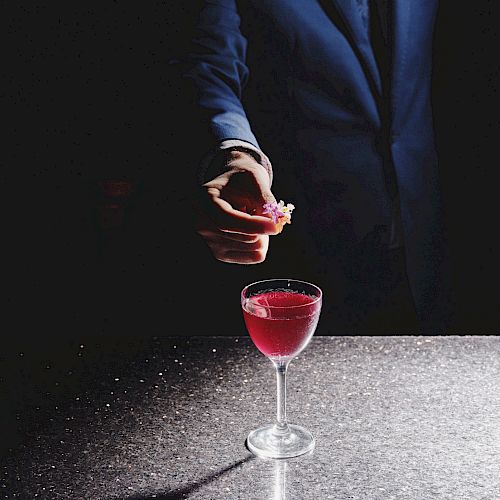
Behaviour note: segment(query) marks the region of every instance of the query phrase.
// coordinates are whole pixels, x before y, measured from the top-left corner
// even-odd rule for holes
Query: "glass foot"
[[[316,444],[313,435],[306,429],[297,425],[288,424],[288,432],[278,433],[273,423],[253,431],[248,436],[247,441],[247,445],[250,451],[258,456],[269,458],[289,458],[298,456],[306,453],[312,450]]]

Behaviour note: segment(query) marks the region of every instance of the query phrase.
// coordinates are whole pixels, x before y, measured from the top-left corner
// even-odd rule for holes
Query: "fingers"
[[[246,234],[251,234],[272,235],[277,234],[277,227],[270,218],[258,215],[252,215],[236,210],[226,201],[216,196],[212,196],[212,217],[218,228],[224,231]]]
[[[214,227],[210,228],[204,228],[197,231],[201,236],[207,239],[212,239],[217,236],[219,238],[235,241],[247,243],[254,243],[259,239],[259,235],[246,234],[224,231],[218,229]]]
[[[204,184],[207,196],[205,200],[207,204],[208,214],[220,229],[241,233],[252,234],[276,234],[276,227],[269,218],[263,216],[263,205],[276,200],[270,189],[269,175],[265,169],[254,161],[239,162],[235,160],[231,165],[232,169],[220,175],[216,178]]]
[[[264,206],[265,204],[276,203],[277,201],[274,195],[271,191],[270,189],[265,188],[261,188],[261,203],[258,208],[257,211],[258,214],[262,214],[264,210]]]
[[[222,258],[215,257],[220,261],[228,263],[241,264],[245,264],[249,265],[262,263],[265,259],[267,251],[264,253],[261,251],[248,252],[244,253],[240,252],[231,252],[233,251],[224,253]]]
[[[213,226],[209,228],[205,227],[197,230],[198,234],[203,238],[217,260],[224,262],[235,264],[257,264],[265,260],[269,246],[269,236],[265,235],[232,233],[222,231]]]
[[[262,166],[258,165],[257,167],[251,168],[247,166],[245,171],[238,170],[229,172],[231,178],[227,179],[222,176],[207,184],[206,187],[212,190],[213,195],[223,199],[229,203],[233,208],[242,212],[254,215],[263,215],[263,204],[275,202],[276,201],[269,184],[269,175]]]
[[[268,173],[261,165],[245,164],[235,164],[231,170],[225,172],[214,179],[204,184],[205,195],[200,198],[200,204],[198,232],[204,239],[216,259],[223,262],[242,264],[255,264],[265,261],[269,245],[269,235],[278,234],[280,228],[268,217],[263,215],[263,205],[276,200],[271,192]]]
[[[253,239],[249,241],[243,241],[234,239],[234,234],[229,238],[226,233],[219,231],[201,230],[197,232],[202,236],[217,260],[228,263],[247,264],[255,264],[263,262],[266,257],[269,245],[269,236],[265,235],[255,235]],[[248,235],[237,235],[239,236],[248,237]]]
[[[247,234],[224,231],[219,229],[205,219],[197,232],[204,240],[209,247],[214,257],[221,262],[240,264],[257,264],[263,262],[266,257],[269,245],[269,238],[267,235]]]

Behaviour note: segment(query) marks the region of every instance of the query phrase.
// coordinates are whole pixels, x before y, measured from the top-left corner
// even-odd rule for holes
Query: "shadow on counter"
[[[185,496],[195,492],[204,486],[216,480],[225,474],[237,468],[255,458],[252,454],[228,466],[213,474],[205,476],[199,480],[182,487],[165,493],[152,496],[133,496],[125,500],[173,500],[185,498]]]

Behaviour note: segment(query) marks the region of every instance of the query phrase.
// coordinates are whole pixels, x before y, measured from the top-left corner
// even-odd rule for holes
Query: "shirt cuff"
[[[271,163],[268,157],[258,148],[249,142],[236,139],[226,139],[219,143],[215,151],[212,151],[205,156],[202,161],[200,167],[200,179],[202,184],[208,181],[210,167],[218,152],[232,150],[241,151],[251,155],[256,161],[264,167],[268,174],[272,184],[273,176],[273,172]],[[211,173],[212,178],[222,172]]]

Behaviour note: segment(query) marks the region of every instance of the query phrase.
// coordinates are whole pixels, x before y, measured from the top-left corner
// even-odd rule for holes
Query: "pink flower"
[[[286,217],[289,222],[290,221],[292,212],[295,207],[291,204],[285,205],[281,199],[279,203],[275,202],[263,204],[264,212],[262,213],[271,215],[271,218],[276,225],[281,217]]]
[[[267,203],[263,205],[264,210],[264,214],[269,214],[275,224],[277,223],[280,217],[284,216],[284,214],[280,209],[279,205],[275,202],[271,202],[273,203]]]

